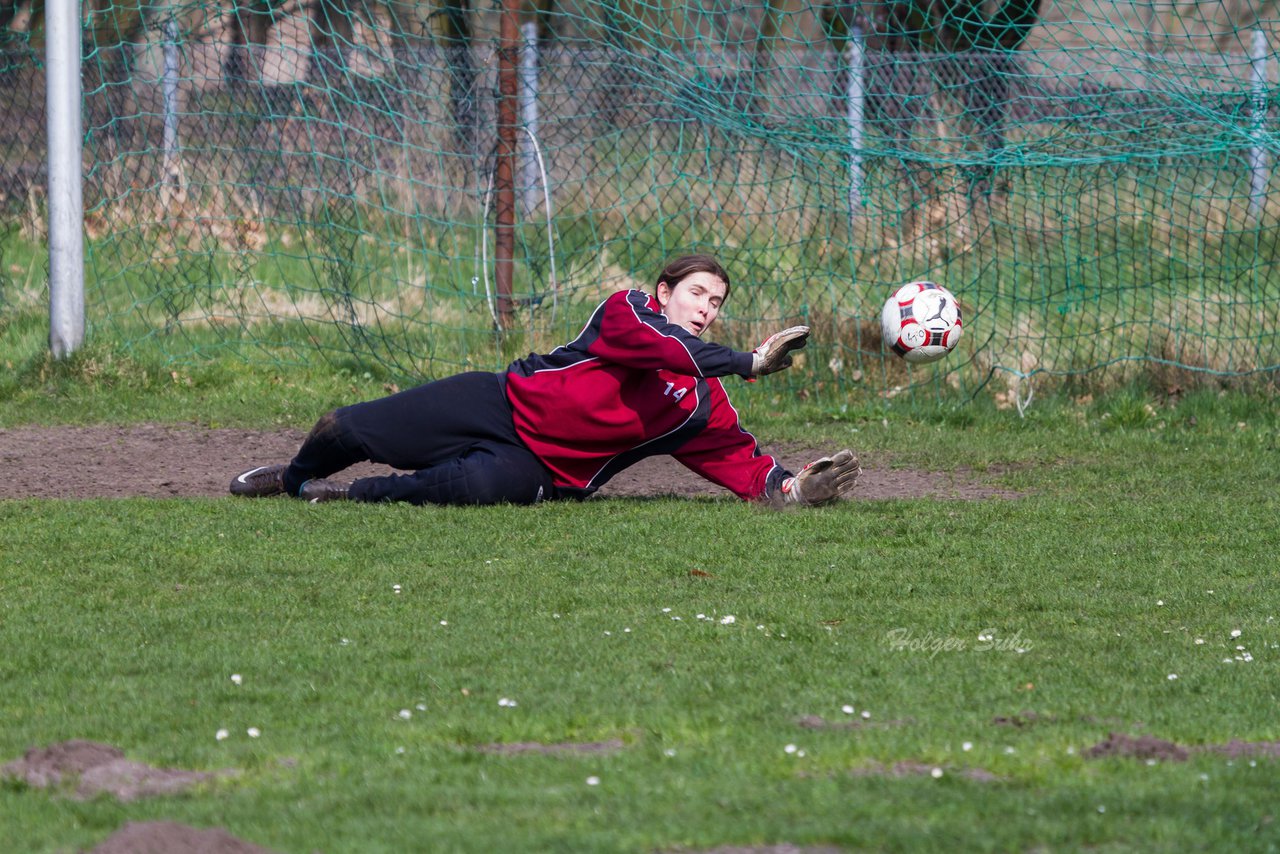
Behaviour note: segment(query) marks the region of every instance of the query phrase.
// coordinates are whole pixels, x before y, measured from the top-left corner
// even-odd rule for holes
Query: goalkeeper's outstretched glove
[[[784,481],[781,487],[782,504],[816,505],[823,504],[839,499],[852,490],[862,471],[857,456],[850,450],[844,449],[831,456],[825,456],[808,464],[795,476]]]
[[[806,346],[810,328],[806,326],[794,326],[770,336],[753,351],[753,359],[752,376],[763,376],[790,367],[793,361],[790,353]]]

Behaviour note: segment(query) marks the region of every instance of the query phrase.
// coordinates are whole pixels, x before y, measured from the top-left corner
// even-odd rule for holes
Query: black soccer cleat
[[[300,498],[313,504],[324,502],[349,499],[349,485],[321,478],[316,478],[304,482],[299,493]]]
[[[230,494],[246,497],[264,497],[277,495],[285,493],[283,476],[288,465],[278,464],[258,467],[244,472],[233,479],[229,488]]]

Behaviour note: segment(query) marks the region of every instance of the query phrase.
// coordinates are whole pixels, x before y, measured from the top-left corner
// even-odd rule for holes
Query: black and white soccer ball
[[[962,334],[962,318],[955,296],[945,288],[933,282],[921,280],[909,283],[897,289],[888,299],[883,308],[881,322],[883,339],[887,347],[906,361],[917,364],[929,363],[942,358],[954,349]]]

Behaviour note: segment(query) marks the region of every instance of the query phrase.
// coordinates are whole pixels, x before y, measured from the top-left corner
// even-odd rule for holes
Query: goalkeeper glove
[[[837,500],[852,490],[862,471],[858,459],[851,450],[844,449],[831,456],[825,456],[806,465],[797,476],[784,480],[781,489],[783,504],[818,505]]]
[[[790,353],[806,346],[810,329],[806,326],[794,326],[770,336],[753,351],[752,376],[763,376],[790,367],[793,361]]]

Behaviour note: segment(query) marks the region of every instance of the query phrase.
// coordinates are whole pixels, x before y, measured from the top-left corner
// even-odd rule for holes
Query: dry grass
[[[1159,300],[1152,330],[1155,347],[1150,355],[1168,363],[1154,368],[1166,384],[1186,387],[1196,385],[1196,375],[1205,373],[1226,375],[1250,372],[1280,360],[1280,344],[1275,331],[1280,327],[1280,311],[1275,300],[1264,300],[1217,292],[1193,299],[1185,296],[1163,297]]]

